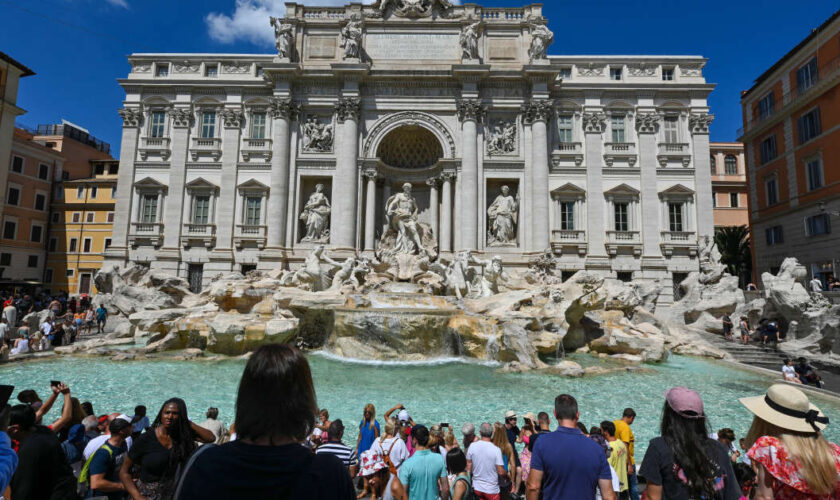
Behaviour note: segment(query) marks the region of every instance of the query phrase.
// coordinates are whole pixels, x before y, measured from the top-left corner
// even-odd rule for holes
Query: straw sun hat
[[[765,395],[743,398],[739,401],[756,416],[771,424],[786,430],[805,433],[813,433],[821,431],[828,425],[829,419],[814,405],[810,403],[806,394],[794,387],[784,384],[775,384],[770,387]]]

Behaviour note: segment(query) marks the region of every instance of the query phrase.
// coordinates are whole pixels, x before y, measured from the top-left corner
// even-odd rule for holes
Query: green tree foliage
[[[742,285],[748,280],[752,272],[751,244],[750,240],[749,229],[745,226],[716,227],[715,236],[715,242],[721,255],[721,261],[726,267],[728,273],[741,279]]]

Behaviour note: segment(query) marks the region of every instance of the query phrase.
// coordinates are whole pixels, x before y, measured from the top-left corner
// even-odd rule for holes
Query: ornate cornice
[[[339,123],[342,123],[348,120],[353,120],[358,121],[361,113],[361,102],[359,98],[355,97],[344,97],[339,99],[338,103],[335,106],[335,110]]]
[[[714,115],[707,113],[692,113],[689,117],[689,127],[692,134],[709,134],[709,127],[714,119]]]
[[[582,121],[585,133],[603,133],[605,129],[607,116],[604,112],[600,111],[594,112],[586,112],[582,114]]]
[[[532,123],[538,121],[542,121],[546,122],[550,120],[554,112],[554,101],[546,99],[535,99],[522,106],[525,123]]]
[[[659,124],[662,118],[662,114],[657,112],[641,112],[636,114],[636,128],[639,133],[644,133],[648,134],[657,132]]]
[[[240,109],[224,109],[220,112],[223,119],[224,127],[229,128],[240,128],[244,120],[244,112]]]
[[[466,121],[470,121],[481,122],[485,113],[485,110],[480,99],[460,99],[457,103],[457,109],[459,120],[463,122]]]
[[[118,112],[124,123],[124,127],[137,127],[141,126],[143,121],[143,117],[142,110],[138,107],[136,108],[121,108]]]
[[[291,120],[296,118],[300,110],[299,105],[295,104],[292,100],[293,99],[272,97],[273,98],[269,98],[269,109],[272,117],[276,119],[287,119]]]
[[[172,119],[172,126],[175,128],[183,128],[190,127],[193,121],[194,115],[190,108],[171,108],[170,111],[170,115]]]

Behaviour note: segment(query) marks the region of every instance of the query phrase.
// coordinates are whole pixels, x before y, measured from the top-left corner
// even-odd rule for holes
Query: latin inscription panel
[[[365,39],[365,44],[364,48],[370,58],[376,60],[430,59],[443,61],[448,60],[460,60],[461,53],[458,34],[390,33],[368,33]]]

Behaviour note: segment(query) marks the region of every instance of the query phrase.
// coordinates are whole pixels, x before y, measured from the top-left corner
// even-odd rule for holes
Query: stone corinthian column
[[[605,205],[603,193],[603,176],[602,135],[605,130],[606,122],[606,114],[599,109],[585,111],[582,116],[582,121],[585,137],[586,157],[587,195],[586,201],[587,217],[588,256],[606,260],[605,235],[605,230],[604,224],[608,219],[605,214]],[[612,225],[608,224],[606,229],[610,229]]]
[[[426,183],[430,188],[430,224],[434,237],[438,242],[438,247],[440,250],[439,215],[439,203],[438,182],[437,178],[426,179]]]
[[[220,195],[216,220],[217,224],[217,245],[215,251],[220,255],[225,251],[225,257],[230,258],[228,253],[232,248],[236,222],[233,208],[236,203],[237,165],[239,158],[239,146],[242,126],[244,122],[244,112],[240,109],[224,109],[222,113],[223,126],[222,139],[223,150]]]
[[[636,128],[639,138],[639,156],[641,191],[641,222],[640,226],[643,245],[643,257],[650,258],[661,258],[660,236],[659,211],[661,205],[658,198],[657,171],[658,166],[656,136],[662,117],[658,112],[639,112],[636,116]]]
[[[479,191],[478,164],[477,124],[481,122],[484,112],[480,99],[463,99],[458,102],[458,114],[462,124],[462,138],[463,142],[462,165],[460,184],[461,195],[460,204],[456,208],[459,213],[459,230],[461,234],[461,246],[465,249],[475,249],[478,245],[478,195]]]
[[[332,244],[338,247],[352,249],[356,244],[356,232],[358,181],[359,176],[357,167],[358,151],[358,122],[360,117],[361,107],[359,97],[344,97],[339,100],[335,108],[338,121],[340,125],[340,134],[337,149],[337,160],[336,169],[333,185],[333,193],[341,193],[340,197],[334,195],[331,228]]]
[[[273,120],[272,127],[272,154],[268,205],[267,230],[267,246],[270,248],[283,247],[286,231],[289,189],[290,135],[290,123],[297,111],[296,105],[288,98],[271,98],[270,103],[270,112]]]
[[[163,212],[164,248],[176,251],[180,246],[180,239],[185,193],[186,166],[187,154],[189,147],[189,128],[192,123],[193,110],[186,108],[176,108],[171,111],[173,117],[170,148],[173,153],[170,157],[168,191]],[[236,145],[233,144],[234,154],[237,154]]]
[[[377,172],[373,170],[364,171],[364,175],[367,180],[365,215],[365,233],[364,250],[371,251],[375,250],[375,226],[376,202],[376,188]]]
[[[442,175],[442,190],[441,194],[442,200],[442,211],[440,219],[440,232],[439,247],[441,252],[452,252],[452,182],[455,177],[455,172],[444,172]]]
[[[549,215],[550,205],[548,147],[547,124],[553,114],[553,101],[544,99],[536,99],[525,105],[523,110],[525,121],[531,125],[532,135],[532,155],[531,204],[533,212],[528,219],[532,225],[530,250],[539,251],[549,249],[551,235]]]
[[[695,171],[697,219],[697,237],[714,236],[714,221],[712,208],[713,204],[712,197],[710,163],[709,127],[715,116],[702,111],[702,113],[692,113],[689,117],[689,126],[692,137],[692,148]]]
[[[128,107],[119,110],[119,114],[123,121],[123,132],[121,144],[121,156],[115,204],[115,213],[122,216],[115,217],[113,227],[113,244],[106,251],[107,257],[123,262],[127,256],[126,252],[127,238],[130,229],[132,206],[134,175],[134,165],[140,126],[143,120],[141,109]]]

